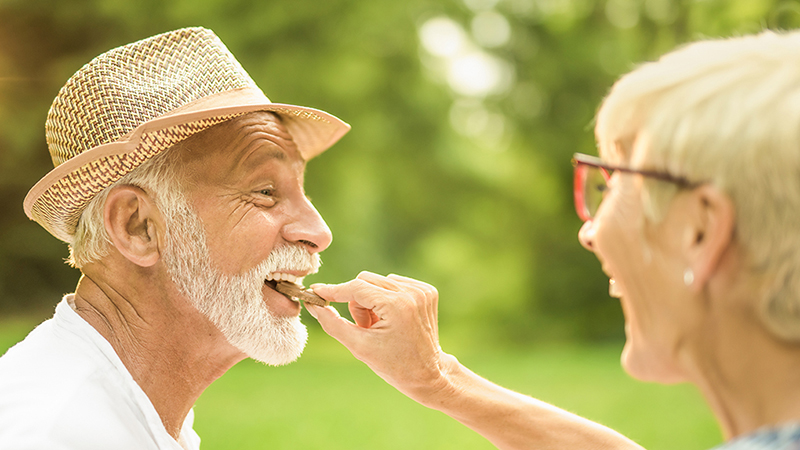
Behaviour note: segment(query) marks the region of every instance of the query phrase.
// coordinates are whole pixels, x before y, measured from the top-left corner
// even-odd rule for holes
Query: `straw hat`
[[[70,242],[83,209],[94,196],[154,155],[204,129],[248,112],[270,111],[278,113],[306,161],[318,155],[339,140],[349,129],[349,125],[335,117],[319,110],[291,105],[271,103],[221,41],[210,29],[186,28],[162,34],[108,51],[88,63],[70,78],[55,99],[47,117],[45,127],[48,146],[55,167],[31,189],[23,202],[26,214],[60,240]]]

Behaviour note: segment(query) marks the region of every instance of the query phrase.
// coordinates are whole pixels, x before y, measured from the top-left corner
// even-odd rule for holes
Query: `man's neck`
[[[129,280],[121,284],[117,281],[122,277],[106,277],[104,272],[88,270],[79,282],[74,298],[74,310],[109,342],[133,378],[149,398],[162,420],[167,432],[177,440],[187,414],[206,387],[246,356],[231,346],[211,322],[184,299],[168,281],[129,272],[124,275]],[[114,288],[103,280],[115,278]]]

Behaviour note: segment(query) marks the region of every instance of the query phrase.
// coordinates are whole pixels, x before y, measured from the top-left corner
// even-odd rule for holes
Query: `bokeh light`
[[[453,57],[461,53],[466,46],[467,38],[465,33],[459,24],[449,18],[440,16],[431,19],[425,22],[419,30],[420,39],[425,49],[433,55],[441,57]]]
[[[471,27],[472,35],[477,43],[486,48],[500,47],[506,45],[509,41],[511,37],[511,28],[509,23],[505,16],[495,11],[484,11],[475,15],[471,23]]]
[[[484,97],[491,94],[498,94],[507,91],[511,81],[511,69],[500,59],[481,51],[476,51],[454,58],[450,61],[447,80],[451,88],[459,94],[474,97]]]

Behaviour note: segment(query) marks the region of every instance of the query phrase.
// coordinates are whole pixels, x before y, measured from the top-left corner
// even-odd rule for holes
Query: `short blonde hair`
[[[755,35],[693,43],[666,55],[655,62],[644,64],[618,81],[602,104],[597,116],[595,134],[603,158],[682,176],[693,181],[707,181],[717,186],[730,196],[736,208],[736,237],[747,253],[754,272],[768,275],[773,283],[760,309],[764,322],[773,333],[787,340],[800,341],[800,178],[800,33],[765,32]],[[669,183],[646,181],[643,195],[647,218],[656,222],[661,219],[677,188]]]

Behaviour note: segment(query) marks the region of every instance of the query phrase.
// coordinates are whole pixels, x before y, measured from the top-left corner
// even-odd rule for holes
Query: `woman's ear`
[[[689,222],[689,232],[685,243],[689,260],[689,267],[692,271],[694,276],[692,289],[701,290],[717,270],[723,256],[733,243],[736,218],[734,203],[728,195],[713,185],[707,184],[694,189],[690,192],[686,211]]]
[[[160,256],[159,237],[164,233],[164,223],[160,214],[151,197],[143,190],[134,186],[126,185],[113,188],[108,194],[104,210],[104,226],[113,244],[122,255],[135,264],[144,267],[149,267],[156,263]]]

